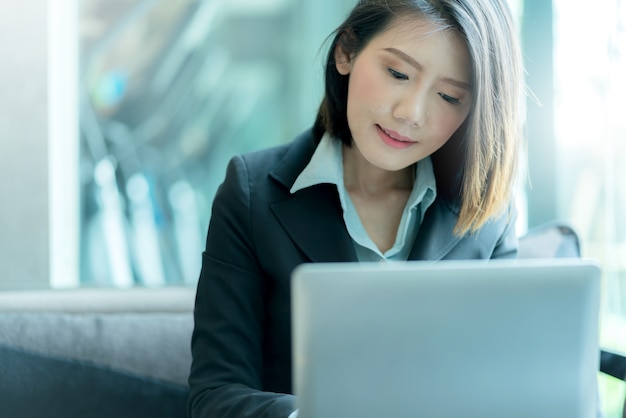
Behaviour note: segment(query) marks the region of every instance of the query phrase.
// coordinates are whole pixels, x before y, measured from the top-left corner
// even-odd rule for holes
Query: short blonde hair
[[[473,66],[472,73],[473,106],[466,121],[444,146],[432,155],[439,193],[458,207],[458,219],[455,229],[457,236],[475,232],[492,218],[503,213],[513,197],[524,155],[523,126],[525,119],[525,105],[523,67],[517,30],[506,0],[360,0],[343,24],[336,29],[326,62],[325,95],[320,107],[314,129],[316,137],[321,138],[322,132],[328,132],[348,145],[352,142],[347,120],[347,96],[349,75],[341,75],[336,71],[333,52],[339,43],[347,53],[358,55],[372,38],[383,31],[398,18],[414,15],[426,18],[441,27],[457,31],[466,42]]]

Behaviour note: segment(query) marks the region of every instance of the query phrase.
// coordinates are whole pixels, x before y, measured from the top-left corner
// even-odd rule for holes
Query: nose
[[[393,116],[395,119],[407,124],[417,127],[421,126],[425,123],[427,112],[427,95],[424,90],[417,86],[414,88],[409,90],[407,89],[397,100],[393,108]]]

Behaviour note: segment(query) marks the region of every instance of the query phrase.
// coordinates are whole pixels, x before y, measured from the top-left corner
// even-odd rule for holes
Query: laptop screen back
[[[592,262],[576,259],[557,260],[420,262],[392,263],[343,263],[302,265],[294,272],[292,285],[294,390],[298,400],[299,418],[362,417],[433,417],[586,418],[595,416],[597,406],[598,332],[600,293],[600,269]]]

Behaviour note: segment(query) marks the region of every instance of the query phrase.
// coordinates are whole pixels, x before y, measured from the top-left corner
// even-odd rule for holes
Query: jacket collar
[[[294,243],[314,262],[357,261],[352,241],[343,222],[343,214],[335,185],[321,184],[298,191],[285,200],[271,205],[271,210]],[[441,260],[459,243],[460,239],[452,233],[457,220],[457,213],[438,196],[426,213],[409,256],[410,260]],[[314,152],[317,144],[310,129],[297,137],[282,159],[270,173],[270,177],[279,183],[289,191],[298,176],[306,166]]]
[[[352,241],[343,222],[343,215],[335,184],[322,184],[303,189],[293,194],[287,199],[271,205],[271,210],[292,240],[312,262],[324,262],[357,261]],[[298,176],[307,165],[315,150],[317,144],[310,129],[297,137],[282,159],[270,173],[270,177],[282,185],[288,193]]]

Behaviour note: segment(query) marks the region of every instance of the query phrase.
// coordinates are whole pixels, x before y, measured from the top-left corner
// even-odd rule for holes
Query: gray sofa
[[[190,342],[193,325],[194,288],[166,288],[121,290],[105,289],[87,289],[44,291],[0,291],[0,417],[19,418],[57,417],[62,418],[144,418],[167,418],[185,417],[188,392],[187,377],[191,361]],[[520,241],[520,258],[553,257],[574,257],[580,254],[578,236],[566,225],[548,224],[533,230]],[[624,371],[620,364],[613,368],[618,375]]]
[[[185,417],[188,392],[187,377],[191,361],[190,341],[193,324],[193,306],[195,288],[166,288],[157,290],[143,289],[121,290],[89,289],[42,291],[22,291],[0,292],[0,416],[14,418],[47,417],[73,418],[126,417]]]

